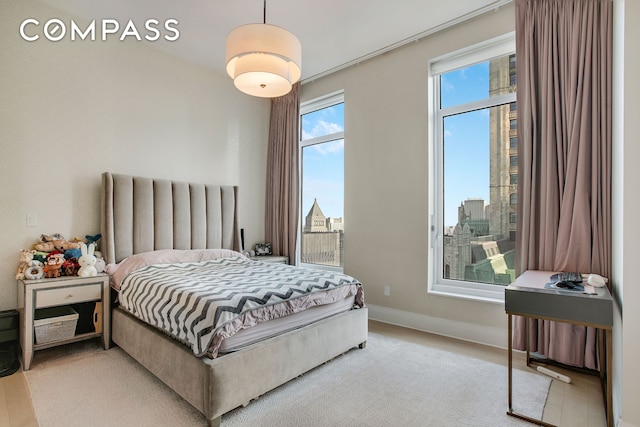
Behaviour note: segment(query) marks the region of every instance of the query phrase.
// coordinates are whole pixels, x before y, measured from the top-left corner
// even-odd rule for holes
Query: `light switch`
[[[26,215],[26,223],[27,227],[37,227],[38,225],[38,215],[34,213],[30,213]]]

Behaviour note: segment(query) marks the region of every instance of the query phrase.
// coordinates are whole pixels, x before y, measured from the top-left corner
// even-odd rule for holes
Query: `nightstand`
[[[264,255],[263,255],[261,256],[255,256],[249,257],[253,260],[256,261],[260,261],[269,263],[273,263],[288,264],[289,262],[289,257],[287,256]]]
[[[29,370],[33,357],[33,351],[101,336],[104,349],[108,349],[110,345],[110,298],[109,275],[101,273],[94,277],[65,276],[57,278],[30,280],[18,280],[18,307],[20,319],[20,344],[22,349],[23,363],[23,370]],[[67,338],[40,343],[36,343],[34,332],[34,320],[37,309],[70,305],[85,302],[96,302],[96,310],[94,316],[101,312],[100,318],[94,318],[95,331],[91,332],[78,334]]]

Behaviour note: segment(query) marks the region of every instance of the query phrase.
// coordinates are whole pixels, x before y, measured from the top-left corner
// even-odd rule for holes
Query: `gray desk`
[[[613,427],[612,407],[611,358],[613,315],[613,300],[607,287],[595,288],[596,295],[591,295],[573,291],[568,291],[545,288],[546,283],[550,283],[550,277],[554,272],[529,270],[525,272],[505,289],[505,310],[508,316],[508,367],[509,371],[508,380],[508,402],[509,408],[506,414],[544,426],[552,425],[514,412],[512,408],[512,376],[513,326],[512,315],[518,315],[525,318],[525,331],[526,353],[527,366],[530,362],[528,328],[528,319],[532,318],[570,323],[597,328],[599,332],[599,340],[600,372],[605,400],[608,427]]]

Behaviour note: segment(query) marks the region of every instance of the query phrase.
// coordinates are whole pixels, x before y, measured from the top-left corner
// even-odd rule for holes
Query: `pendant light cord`
[[[263,9],[263,24],[266,24],[266,0],[264,0]]]

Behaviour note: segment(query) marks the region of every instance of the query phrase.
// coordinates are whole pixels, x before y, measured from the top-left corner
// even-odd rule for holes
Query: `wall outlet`
[[[391,288],[391,286],[387,285],[385,285],[384,288],[384,295],[386,296],[390,296]]]

